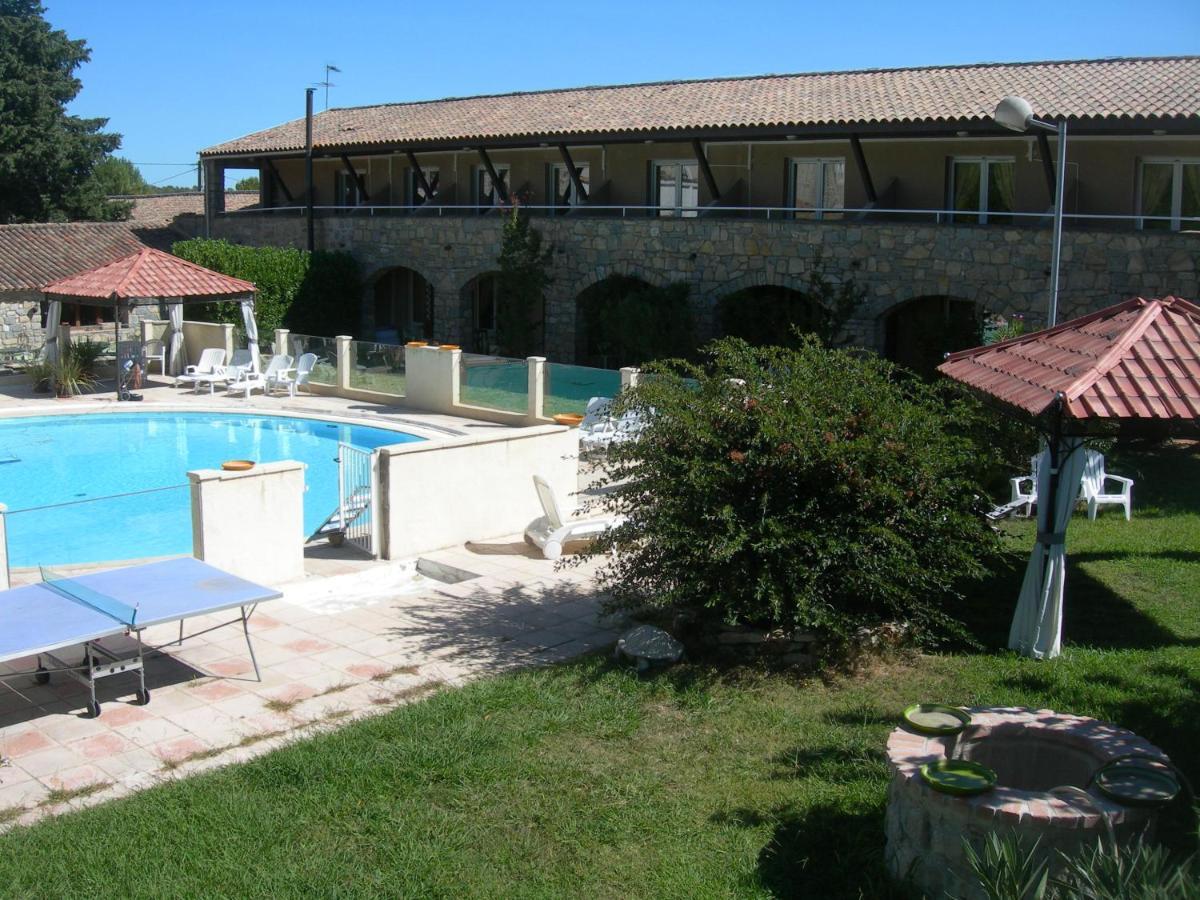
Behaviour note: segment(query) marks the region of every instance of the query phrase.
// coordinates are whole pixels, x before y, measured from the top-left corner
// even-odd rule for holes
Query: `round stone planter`
[[[1154,813],[1151,809],[1126,807],[1104,797],[1089,781],[1103,764],[1130,754],[1151,756],[1170,764],[1163,751],[1128,730],[1094,719],[1041,710],[1013,708],[971,709],[972,722],[959,736],[928,737],[898,727],[889,737],[887,749],[891,777],[886,818],[886,865],[896,880],[908,880],[928,896],[983,897],[965,856],[964,839],[980,851],[987,833],[1018,834],[1029,847],[1039,839],[1039,852],[1054,864],[1058,850],[1070,854],[1109,838],[1106,817],[1119,843],[1136,835],[1153,833]],[[947,758],[969,759],[994,769],[999,779],[995,789],[973,797],[957,797],[933,790],[920,775],[921,764]],[[1087,799],[1071,792],[1051,793],[1063,785],[1087,790]]]

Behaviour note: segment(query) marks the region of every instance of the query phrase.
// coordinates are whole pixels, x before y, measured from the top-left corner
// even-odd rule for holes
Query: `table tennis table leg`
[[[245,638],[256,676],[256,679],[261,682],[261,675],[248,629],[248,622],[250,615],[252,615],[257,605],[257,603],[249,607],[249,613],[246,606],[241,607],[241,619]]]

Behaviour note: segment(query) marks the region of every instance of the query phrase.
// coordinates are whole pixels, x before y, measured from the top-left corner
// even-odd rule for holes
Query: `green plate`
[[[992,789],[997,781],[997,774],[987,767],[969,760],[951,759],[943,759],[920,766],[920,771],[923,778],[934,790],[957,796],[971,796],[983,793]]]
[[[971,721],[971,716],[961,709],[940,704],[928,703],[918,703],[910,706],[904,710],[902,719],[911,729],[922,734],[940,736],[959,734]]]
[[[1107,797],[1125,806],[1150,807],[1164,806],[1172,802],[1178,795],[1182,787],[1175,774],[1164,768],[1155,767],[1145,762],[1140,763],[1129,760],[1117,760],[1104,765],[1095,776],[1096,787]]]

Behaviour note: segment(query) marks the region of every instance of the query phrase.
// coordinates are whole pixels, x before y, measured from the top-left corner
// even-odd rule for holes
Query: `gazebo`
[[[216,272],[153,248],[146,248],[112,262],[49,283],[42,289],[48,301],[46,356],[51,361],[58,359],[57,330],[63,301],[111,309],[118,337],[121,313],[138,306],[166,305],[171,327],[167,366],[169,374],[177,374],[183,369],[183,308],[184,304],[235,301],[240,303],[248,346],[253,357],[255,369],[259,367],[258,330],[254,315],[255,284]],[[118,398],[121,373],[118,365]]]
[[[938,370],[998,403],[1009,413],[1033,422],[1047,441],[1037,467],[1037,539],[1027,567],[1009,638],[1009,647],[1034,658],[1055,657],[1061,652],[1062,605],[1065,580],[1065,532],[1077,501],[1084,464],[1084,438],[1115,433],[1200,433],[1200,306],[1175,297],[1149,300],[1136,298],[1051,328],[995,344],[951,354]]]

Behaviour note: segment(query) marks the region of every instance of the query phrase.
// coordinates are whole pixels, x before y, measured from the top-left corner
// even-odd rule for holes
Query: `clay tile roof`
[[[975,65],[781,75],[565,89],[324,110],[314,117],[314,146],[327,149],[382,144],[442,144],[474,140],[561,138],[572,136],[705,131],[733,128],[793,129],[923,123],[970,124],[990,121],[996,102],[1008,94],[1022,94],[1042,117],[1109,122],[1200,118],[1200,56]],[[202,156],[302,150],[304,145],[304,122],[302,118],[202,150]]]
[[[108,199],[133,202],[129,221],[140,225],[159,226],[171,225],[179,216],[194,216],[199,217],[204,215],[204,197],[201,191],[139,195],[113,195]],[[257,204],[259,200],[258,190],[242,191],[225,191],[225,207],[226,211],[239,210]]]
[[[114,296],[123,300],[170,298],[218,298],[245,295],[256,290],[253,283],[221,274],[153,248],[143,248],[137,252],[116,261],[47,284],[43,289],[47,294],[75,298],[110,299]]]
[[[126,223],[76,223],[0,225],[0,291],[38,291],[47,282],[128,255],[146,246],[144,234]]]
[[[938,370],[1007,404],[1037,416],[1047,411],[1061,391],[1065,401],[1064,415],[1075,420],[1163,420],[1181,422],[1200,420],[1200,307],[1177,297],[1149,300],[1136,298],[1049,329],[993,345],[951,354]]]

